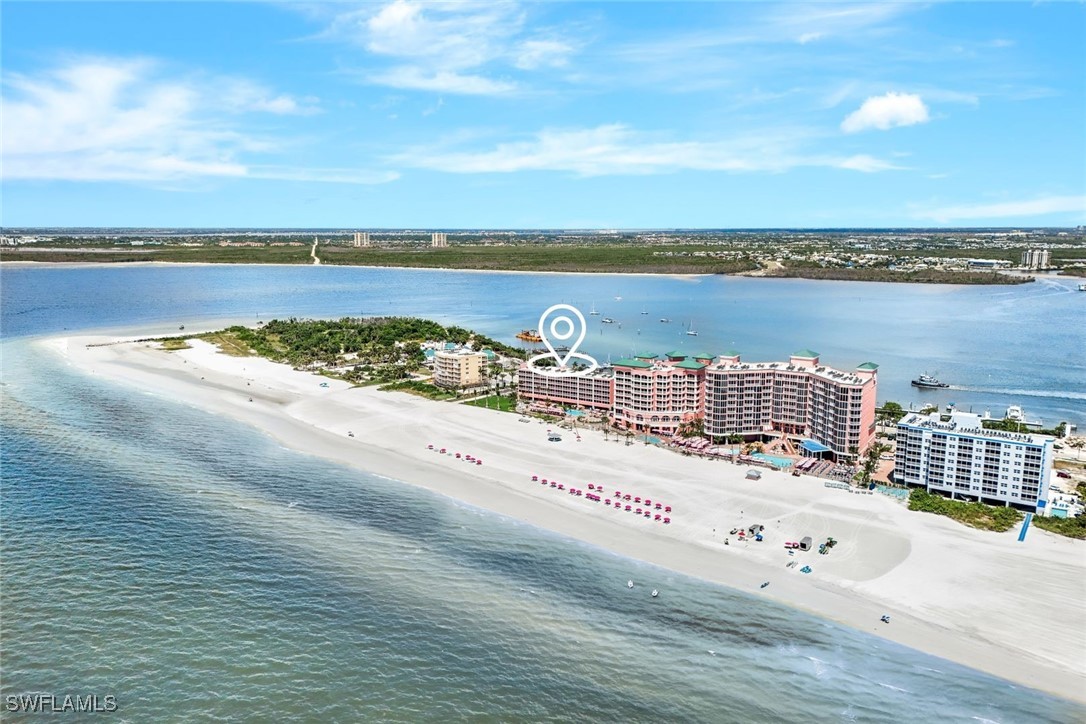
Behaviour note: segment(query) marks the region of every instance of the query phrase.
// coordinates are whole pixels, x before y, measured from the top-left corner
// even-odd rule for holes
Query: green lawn
[[[463,404],[515,413],[516,401],[509,397],[501,395],[491,395],[484,398],[468,401]]]

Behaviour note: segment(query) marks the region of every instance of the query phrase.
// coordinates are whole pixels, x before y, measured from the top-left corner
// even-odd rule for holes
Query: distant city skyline
[[[885,3],[881,4],[393,2],[298,5],[250,3],[5,3],[2,29],[2,224],[9,227],[114,227],[398,229],[715,229],[1072,227],[1086,223],[1086,8],[1080,3]]]

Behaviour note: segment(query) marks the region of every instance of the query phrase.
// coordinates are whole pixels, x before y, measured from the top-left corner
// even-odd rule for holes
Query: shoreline
[[[86,345],[123,338],[84,335],[41,338],[34,342],[62,355],[77,370],[250,424],[291,448],[428,490],[631,558],[747,592],[1078,703],[1086,703],[1086,669],[1081,658],[1086,638],[1079,630],[1054,640],[1048,621],[1075,620],[1085,593],[1082,543],[1032,529],[1025,543],[1017,543],[1017,529],[1000,534],[971,530],[942,517],[909,512],[901,504],[882,495],[853,495],[783,472],[764,471],[762,482],[745,481],[743,466],[684,457],[663,449],[604,442],[601,434],[589,431],[578,443],[566,432],[561,443],[547,443],[544,424],[520,424],[516,415],[347,385],[254,357],[229,357],[197,340],[190,349],[167,353],[148,343],[90,347]],[[587,482],[603,481],[610,495],[616,486],[674,506],[673,523],[667,526],[529,482],[532,473],[587,489]],[[831,534],[841,542],[831,554],[797,553],[794,559],[815,569],[809,577],[786,567],[785,540],[798,540],[802,532],[819,540]],[[722,543],[729,529],[739,523],[766,525],[766,543]],[[484,458],[484,466],[474,466],[425,450],[428,443]],[[1042,619],[1033,600],[1017,591],[1046,590]],[[892,615],[892,625],[879,623],[882,614]]]
[[[660,277],[684,279],[695,279],[705,277],[724,277],[838,283],[874,283],[958,287],[995,286],[1017,286],[1016,282],[982,284],[933,281],[842,279],[823,279],[799,276],[778,276],[748,272],[717,273],[713,272],[631,272],[475,269],[458,267],[395,266],[389,265],[286,263],[226,262],[122,261],[112,262],[90,261],[72,261],[56,262],[33,260],[0,260],[0,267],[53,268],[109,267],[118,268],[141,267],[224,267],[228,266],[251,267],[318,267],[326,268],[412,270],[440,272],[457,272],[487,274],[547,274],[551,275]],[[1036,277],[1030,284],[1040,279],[1086,279],[1086,277],[1067,274],[1045,274],[1033,272],[1029,275]]]

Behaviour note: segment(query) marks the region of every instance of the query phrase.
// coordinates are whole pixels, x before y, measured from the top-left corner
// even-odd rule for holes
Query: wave
[[[1001,389],[962,385],[952,385],[947,389],[972,392],[1016,396],[1038,397],[1073,400],[1086,400],[1086,393],[1082,392],[1047,390]]]

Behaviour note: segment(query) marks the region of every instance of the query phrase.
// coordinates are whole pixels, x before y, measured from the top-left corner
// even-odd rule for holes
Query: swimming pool
[[[751,457],[764,461],[781,468],[791,467],[793,463],[792,459],[769,455],[762,453],[755,453],[751,455]]]
[[[586,414],[582,411],[574,409],[566,409],[565,414],[570,417],[581,417]]]

